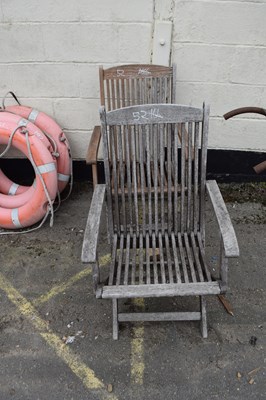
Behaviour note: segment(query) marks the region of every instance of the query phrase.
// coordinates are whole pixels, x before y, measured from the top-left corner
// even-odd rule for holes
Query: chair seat
[[[102,288],[102,293],[101,297],[148,297],[153,296],[158,297],[162,296],[195,295],[216,294],[220,293],[220,288],[219,283],[213,281],[204,256],[204,249],[200,233],[182,233],[166,232],[155,234],[155,232],[150,235],[149,233],[136,235],[128,233],[114,236],[112,255],[112,259],[109,272],[108,284]]]

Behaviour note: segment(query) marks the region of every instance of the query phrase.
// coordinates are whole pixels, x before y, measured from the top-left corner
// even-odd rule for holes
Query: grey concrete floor
[[[93,190],[85,185],[76,185],[73,193],[56,214],[54,227],[50,228],[48,223],[38,231],[22,235],[1,236],[0,272],[0,400],[48,400],[136,399],[157,400],[186,399],[195,400],[222,399],[239,400],[266,399],[266,294],[265,290],[266,272],[266,207],[256,199],[256,186],[254,186],[254,201],[242,203],[232,201],[227,204],[238,237],[241,255],[238,260],[231,260],[229,276],[230,289],[226,296],[233,308],[234,316],[228,315],[216,297],[208,298],[208,321],[209,335],[207,339],[201,339],[198,322],[169,322],[136,324],[121,324],[119,341],[112,341],[111,301],[95,300],[92,289],[90,270],[80,260],[83,232]],[[145,300],[144,306],[146,310],[165,308],[172,310],[188,310],[198,307],[198,298]],[[207,233],[207,247],[209,260],[212,270],[217,266],[218,246],[212,246],[213,240],[218,238],[214,232],[216,228],[208,208],[210,227]],[[122,301],[120,307],[126,311],[139,308],[133,301]],[[101,238],[101,257],[109,253],[105,234]],[[73,343],[65,344],[67,339],[72,337]]]

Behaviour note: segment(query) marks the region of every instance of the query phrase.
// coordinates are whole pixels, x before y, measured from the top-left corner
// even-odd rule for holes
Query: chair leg
[[[117,299],[113,299],[112,301],[113,307],[113,338],[114,340],[118,340],[118,301]]]
[[[203,339],[208,337],[207,324],[206,304],[206,299],[204,296],[200,296],[200,300],[201,316],[201,331]]]
[[[94,190],[96,185],[97,185],[98,181],[97,166],[97,164],[92,164],[92,168],[93,182],[93,186]]]

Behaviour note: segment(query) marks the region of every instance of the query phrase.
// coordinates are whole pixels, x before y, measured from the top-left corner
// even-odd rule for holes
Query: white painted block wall
[[[101,63],[105,67],[128,63],[148,63],[152,61],[153,33],[155,19],[173,21],[173,32],[171,45],[172,60],[177,66],[177,102],[200,106],[203,100],[211,104],[210,148],[266,150],[266,121],[254,115],[224,121],[222,115],[233,108],[250,105],[266,108],[266,1],[194,0],[188,1],[172,0],[45,0],[0,0],[0,34],[1,40],[0,63],[0,96],[13,89],[23,104],[32,106],[46,112],[55,118],[65,131],[70,141],[74,158],[83,160],[93,127],[99,121],[98,114],[99,99],[98,68]]]

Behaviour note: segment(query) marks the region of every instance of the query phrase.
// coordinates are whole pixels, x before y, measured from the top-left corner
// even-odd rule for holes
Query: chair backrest
[[[175,67],[167,67],[158,65],[142,64],[130,64],[128,65],[122,65],[106,69],[99,67],[100,91],[100,95],[101,105],[105,107],[108,112],[115,109],[134,105],[156,103],[175,103]]]
[[[102,106],[101,113],[104,154],[104,160],[109,218],[110,237],[114,232],[119,235],[126,232],[156,234],[160,231],[176,232],[196,232],[201,231],[204,235],[204,198],[206,177],[207,144],[209,111],[209,107],[197,108],[179,105],[163,104],[155,105],[145,105],[128,107],[108,112]]]

